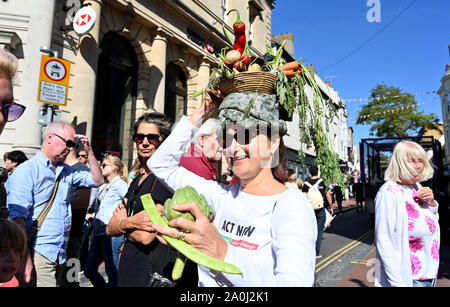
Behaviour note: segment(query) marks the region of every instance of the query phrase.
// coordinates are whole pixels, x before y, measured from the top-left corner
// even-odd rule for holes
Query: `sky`
[[[378,82],[401,88],[403,92],[414,94],[420,110],[428,114],[434,112],[442,122],[441,102],[437,92],[441,85],[441,80],[445,73],[445,66],[450,63],[450,0],[378,0],[374,1],[362,0],[277,0],[272,11],[272,36],[291,32],[294,37],[294,50],[296,59],[302,58],[308,64],[314,64],[317,72],[322,79],[332,82],[334,88],[345,101],[348,115],[348,126],[354,129],[354,145],[359,146],[360,139],[374,137],[369,135],[369,125],[356,125],[356,117],[370,95],[370,91]],[[380,21],[367,19],[368,11],[370,16],[379,17]],[[379,3],[379,7],[369,2]],[[374,16],[377,7],[379,14]],[[359,101],[346,101],[355,99]]]

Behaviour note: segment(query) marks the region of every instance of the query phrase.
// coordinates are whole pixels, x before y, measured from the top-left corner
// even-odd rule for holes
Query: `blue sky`
[[[388,85],[400,87],[405,92],[416,94],[416,100],[419,104],[419,109],[428,114],[432,112],[436,113],[442,122],[442,111],[439,96],[435,94],[421,94],[425,92],[437,91],[441,85],[440,81],[445,72],[445,65],[450,63],[449,49],[450,39],[450,0],[379,0],[381,22],[369,22],[366,15],[372,6],[367,6],[368,0],[277,0],[275,8],[272,12],[272,35],[287,33],[294,33],[295,59],[302,57],[306,63],[315,65],[318,73],[325,81],[331,81],[342,99],[368,98],[370,91],[377,83],[384,82]],[[349,116],[348,123],[354,130],[354,145],[359,146],[359,139],[369,137],[369,125],[356,125],[356,116],[367,101],[346,103]],[[385,27],[411,3],[410,7],[390,25],[360,49],[338,64],[329,66],[345,57]]]

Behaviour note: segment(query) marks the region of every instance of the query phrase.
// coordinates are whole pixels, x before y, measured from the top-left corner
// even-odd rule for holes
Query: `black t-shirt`
[[[72,223],[70,233],[71,236],[75,235],[79,235],[78,236],[82,235],[82,230],[85,218],[85,216],[87,212],[88,203],[86,203],[86,208],[71,208],[72,214]],[[74,170],[85,171],[89,172],[91,170],[86,165],[80,162],[78,162],[71,166]],[[75,194],[77,190],[87,189],[91,189],[89,188],[81,187],[77,188],[71,187],[71,193],[72,193],[71,197],[73,197]]]
[[[148,283],[151,272],[156,272],[171,280],[172,269],[177,255],[177,251],[171,247],[162,244],[155,238],[149,245],[144,245],[126,240],[122,252],[119,263],[119,278],[118,285],[122,287],[145,287]],[[127,210],[129,217],[144,210],[140,197],[143,195],[150,193],[153,201],[164,204],[167,199],[172,197],[173,193],[165,186],[151,173],[139,186],[139,181],[142,177],[142,175],[135,178],[132,182],[125,197],[127,200]],[[178,283],[182,282],[194,287],[198,286],[195,280],[191,285],[188,281],[189,274],[184,274]]]
[[[327,209],[329,209],[329,205],[328,201],[326,197],[326,187],[323,180],[319,183],[318,187],[320,192],[321,192],[324,202],[324,207]],[[309,178],[305,180],[308,182],[312,185],[316,184],[316,183],[320,178],[313,179]],[[305,184],[304,184],[302,188],[302,192],[307,193],[309,190],[309,186]]]

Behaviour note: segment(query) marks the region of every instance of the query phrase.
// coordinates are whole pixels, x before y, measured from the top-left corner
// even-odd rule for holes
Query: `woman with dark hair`
[[[244,276],[211,271],[207,268],[199,265],[199,286],[312,286],[314,279],[315,255],[315,242],[317,235],[316,219],[312,208],[305,195],[298,190],[289,189],[283,184],[285,177],[283,136],[286,132],[286,125],[279,119],[278,106],[275,100],[275,95],[252,93],[232,93],[223,99],[217,94],[210,93],[211,99],[204,101],[198,110],[190,117],[183,117],[166,141],[147,162],[152,172],[174,190],[189,185],[205,196],[207,201],[212,206],[215,217],[211,224],[196,203],[179,204],[173,208],[180,211],[190,211],[195,218],[195,223],[180,217],[172,220],[169,227],[152,225],[158,233],[158,239],[166,243],[160,234],[165,234],[175,238],[181,238],[195,248],[210,256],[236,265]],[[219,111],[218,119],[224,132],[223,147],[233,172],[239,179],[241,183],[230,186],[206,180],[178,166],[179,159],[198,127],[213,114],[217,112],[217,107]],[[181,233],[178,229],[185,229]]]
[[[29,159],[27,157],[22,151],[18,150],[13,150],[15,151],[7,152],[6,157],[3,168],[4,168],[8,171],[8,175],[11,175],[18,166]]]
[[[125,234],[126,239],[119,261],[119,275],[118,286],[142,287],[149,286],[157,286],[158,281],[170,284],[171,271],[176,257],[176,250],[162,244],[155,240],[156,233],[151,226],[152,225],[143,207],[140,196],[150,193],[161,213],[165,200],[172,197],[172,192],[165,187],[150,171],[146,163],[170,133],[171,124],[168,118],[160,113],[155,112],[142,115],[134,125],[132,135],[137,148],[138,159],[144,171],[134,178],[123,201],[116,209],[107,227],[107,234],[111,236],[118,236]]]

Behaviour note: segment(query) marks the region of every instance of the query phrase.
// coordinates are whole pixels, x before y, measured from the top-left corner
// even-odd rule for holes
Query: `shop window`
[[[187,114],[187,84],[185,75],[181,68],[173,63],[169,63],[166,69],[165,101],[164,113],[174,122],[178,121],[182,116]]]

